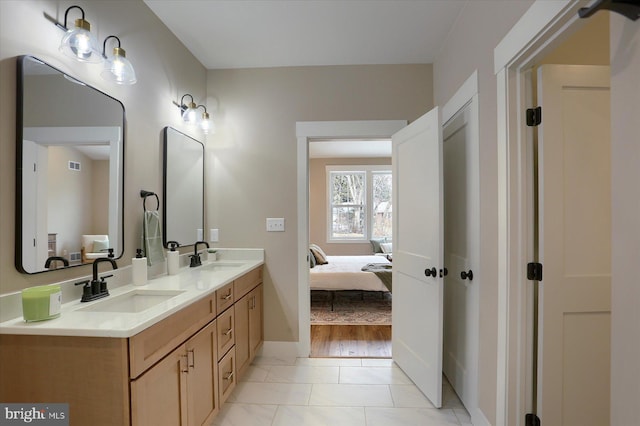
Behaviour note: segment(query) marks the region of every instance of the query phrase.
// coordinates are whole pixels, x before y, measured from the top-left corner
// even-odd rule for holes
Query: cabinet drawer
[[[222,405],[227,399],[235,387],[236,383],[235,362],[235,348],[232,348],[222,359],[218,364],[219,390],[219,405]]]
[[[234,291],[235,299],[238,300],[246,294],[260,283],[262,282],[263,268],[260,266],[248,272],[234,281]]]
[[[235,323],[234,306],[217,317],[217,337],[218,359],[221,359],[235,343]]]
[[[233,305],[235,300],[234,295],[234,291],[233,282],[232,282],[217,290],[216,291],[216,298],[217,312],[221,313],[228,308]]]
[[[215,296],[212,295],[177,312],[134,336],[129,339],[130,377],[135,378],[170,352],[216,317],[216,311]]]

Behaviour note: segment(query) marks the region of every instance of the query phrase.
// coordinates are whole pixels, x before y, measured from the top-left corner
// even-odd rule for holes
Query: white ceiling
[[[207,69],[327,65],[433,63],[456,18],[468,0],[143,0],[150,8]]]

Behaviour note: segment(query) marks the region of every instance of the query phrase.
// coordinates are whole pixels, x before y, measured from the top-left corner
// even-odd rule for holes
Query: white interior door
[[[29,140],[23,139],[23,170],[22,174],[24,193],[36,194],[32,197],[22,197],[22,267],[29,273],[39,271],[43,268],[48,256],[47,209],[47,160],[48,152],[46,147]]]
[[[479,202],[478,169],[479,164],[477,110],[477,97],[475,97],[445,123],[443,130],[443,177],[444,199],[444,264],[449,273],[444,277],[444,307],[443,372],[473,418],[477,404],[477,377],[479,329],[478,325],[479,313]]]
[[[610,308],[611,297],[610,274],[611,269],[610,166],[610,135],[609,66],[544,65],[538,70],[538,102],[542,107],[542,123],[539,128],[539,256],[544,268],[539,294],[538,401],[538,415],[542,423],[548,425],[608,425],[610,416]]]
[[[443,266],[442,163],[442,129],[440,111],[437,107],[392,136],[393,202],[394,209],[393,220],[394,237],[393,258],[393,305],[392,312],[393,334],[393,359],[435,406],[440,407],[442,403],[442,350],[443,328],[443,281],[438,272]]]

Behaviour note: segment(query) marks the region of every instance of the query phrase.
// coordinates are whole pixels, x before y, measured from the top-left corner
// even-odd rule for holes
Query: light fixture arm
[[[107,40],[111,39],[109,38],[114,38],[116,39],[118,44],[117,47],[117,48],[121,48],[121,43],[120,39],[116,36],[115,35],[111,35],[107,37],[106,37],[103,43],[103,46],[102,55],[105,59],[107,57],[106,54],[106,46]]]
[[[64,25],[57,22],[55,24],[56,26],[65,31],[68,31],[67,23],[68,21],[68,14],[71,9],[76,8],[80,10],[81,12],[81,19],[83,20],[85,19],[85,15],[84,11],[80,6],[74,5],[66,9],[64,17]]]
[[[187,104],[186,104],[183,102],[185,97],[188,96],[192,99],[191,100],[190,104],[195,104],[193,96],[187,93],[188,94],[183,95],[180,102],[180,107],[183,111],[187,109],[188,108]]]

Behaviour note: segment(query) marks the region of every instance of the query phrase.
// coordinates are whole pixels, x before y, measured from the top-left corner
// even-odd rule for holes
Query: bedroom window
[[[328,228],[328,241],[335,242],[363,242],[375,238],[386,237],[390,239],[392,234],[392,219],[391,194],[392,176],[388,166],[327,166]]]

